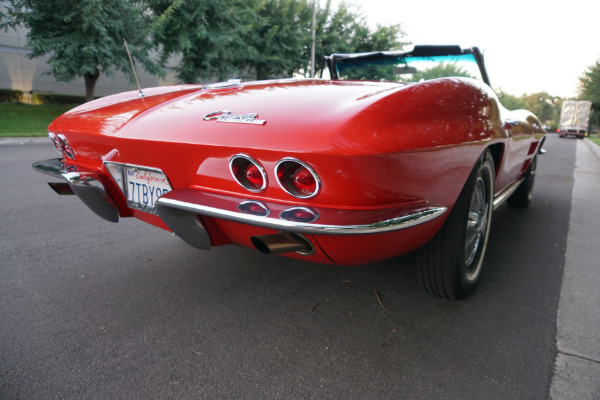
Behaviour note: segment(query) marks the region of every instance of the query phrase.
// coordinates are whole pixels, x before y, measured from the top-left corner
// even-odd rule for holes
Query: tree
[[[301,69],[305,69],[308,64],[306,57],[306,49],[311,41],[312,5],[308,0],[264,0],[254,2],[254,22],[251,26],[246,41],[254,56],[245,64],[246,70],[254,71],[256,79],[264,79],[280,77],[288,77]]]
[[[523,109],[525,108],[525,103],[522,97],[518,97],[510,94],[504,93],[502,92],[501,96],[499,96],[500,103],[506,108],[510,110]]]
[[[244,42],[255,16],[249,2],[241,0],[146,0],[153,19],[151,28],[155,43],[161,46],[160,59],[163,64],[171,57],[180,57],[179,63],[176,68],[178,77],[181,81],[189,83],[197,82],[199,78],[221,80],[239,75],[240,67],[257,56]]]
[[[402,42],[401,38],[406,35],[402,30],[400,24],[387,26],[377,25],[375,29],[370,29],[359,7],[349,5],[342,1],[336,11],[331,10],[331,0],[328,0],[324,8],[317,12],[317,43],[316,60],[322,60],[325,55],[336,53],[350,53],[367,52],[383,50],[400,50],[409,42]],[[317,70],[321,70],[323,66],[317,63]],[[305,54],[305,59],[308,59],[308,54]]]
[[[530,111],[538,117],[543,124],[548,125],[554,125],[555,120],[557,125],[560,114],[560,110],[562,106],[562,99],[558,97],[549,95],[547,92],[541,92],[528,95],[523,95],[522,97],[524,104],[524,108]]]
[[[538,92],[540,93],[529,94],[525,94],[519,97],[504,93],[500,97],[500,101],[504,107],[510,110],[525,109],[530,111],[537,116],[544,125],[550,129],[555,129],[558,125],[563,99],[559,97],[550,95],[546,92]]]
[[[594,103],[600,103],[600,59],[595,64],[589,67],[580,78],[579,99],[584,100],[588,100]]]
[[[416,73],[412,75],[411,80],[417,82],[421,80],[428,80],[437,78],[450,77],[461,77],[476,78],[462,67],[453,63],[441,63],[435,66]]]
[[[49,56],[50,73],[58,80],[67,82],[79,77],[84,77],[87,101],[93,99],[96,82],[101,74],[111,75],[118,69],[133,78],[130,62],[122,40],[127,39],[133,58],[141,62],[148,72],[161,75],[162,71],[148,56],[151,46],[145,26],[146,20],[143,10],[137,2],[121,0],[8,0],[7,12],[0,15],[0,28],[13,28],[22,25],[28,28],[27,47],[33,52],[28,56],[33,58],[45,55]]]
[[[249,77],[260,79],[287,77],[299,72],[308,73],[311,48],[312,16],[314,1],[308,0],[146,0],[153,19],[152,28],[155,42],[161,46],[160,59],[163,64],[171,57],[179,57],[180,61],[176,68],[178,78],[185,82],[195,82],[199,80],[223,80],[227,78]],[[399,36],[403,35],[399,25],[379,26],[373,30],[368,27],[363,16],[358,11],[354,11],[343,1],[334,13],[329,0],[324,8],[317,8],[316,47],[316,59],[321,60],[325,54],[336,52],[351,52],[401,48]],[[323,66],[319,60],[316,67],[318,71]]]

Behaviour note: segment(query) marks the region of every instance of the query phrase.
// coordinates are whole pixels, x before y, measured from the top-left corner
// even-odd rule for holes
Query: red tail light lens
[[[239,154],[232,157],[230,161],[230,170],[234,178],[241,186],[250,191],[255,192],[259,192],[265,189],[267,185],[267,178],[263,167],[256,161],[250,157],[244,154]]]
[[[256,165],[252,164],[248,164],[245,170],[245,175],[248,182],[254,189],[259,190],[264,184],[264,179],[259,169]]]
[[[300,165],[294,172],[292,176],[292,183],[297,192],[305,196],[309,196],[313,194],[317,187],[317,183],[315,178],[308,169]]]
[[[73,159],[75,158],[75,154],[72,148],[68,142],[66,137],[62,134],[57,135],[49,131],[49,137],[61,155],[61,156],[66,157]]]
[[[320,182],[316,173],[306,164],[298,160],[290,158],[285,158],[278,163],[276,167],[276,173],[280,186],[288,193],[299,198],[309,198],[314,196],[318,193],[320,186]]]

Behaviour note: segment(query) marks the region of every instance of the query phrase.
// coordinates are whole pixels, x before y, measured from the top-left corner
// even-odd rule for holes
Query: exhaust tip
[[[262,253],[267,255],[271,254],[269,247],[261,238],[256,236],[252,236],[251,238],[251,242],[256,249]]]
[[[274,254],[283,254],[293,252],[303,255],[310,255],[314,254],[314,249],[310,241],[301,235],[297,234],[280,232],[280,233],[268,235],[252,236],[251,241],[255,248],[262,253],[267,255]]]
[[[53,189],[57,194],[62,195],[75,195],[75,194],[68,183],[64,182],[48,182],[49,187]]]

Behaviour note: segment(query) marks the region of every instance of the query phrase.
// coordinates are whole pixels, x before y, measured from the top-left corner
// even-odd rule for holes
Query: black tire
[[[513,207],[525,208],[529,205],[533,197],[533,192],[535,180],[537,164],[537,155],[532,160],[530,165],[525,173],[525,177],[524,181],[520,184],[516,191],[506,200],[508,204]]]
[[[480,277],[492,219],[495,169],[490,152],[486,150],[478,161],[470,175],[444,225],[432,240],[422,248],[416,251],[414,259],[417,274],[427,293],[435,297],[453,300],[464,298],[475,290]]]

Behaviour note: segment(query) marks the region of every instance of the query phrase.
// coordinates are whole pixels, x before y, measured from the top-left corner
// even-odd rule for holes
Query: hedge
[[[32,93],[31,98],[31,103],[36,105],[45,104],[58,104],[63,105],[82,104],[86,101],[84,96],[67,95],[47,93]],[[24,92],[18,90],[4,89],[0,89],[0,102],[19,102],[23,101]]]
[[[0,89],[0,102],[19,102],[22,96],[23,96],[23,92],[18,90],[2,89]]]
[[[66,95],[45,93],[32,93],[32,103],[35,104],[82,104],[86,101],[85,96]]]

